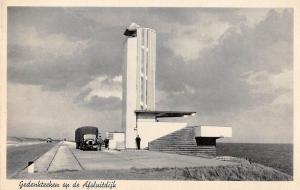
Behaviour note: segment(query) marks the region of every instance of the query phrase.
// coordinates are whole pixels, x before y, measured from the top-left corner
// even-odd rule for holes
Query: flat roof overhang
[[[180,117],[187,116],[191,116],[196,114],[196,112],[184,111],[158,111],[142,110],[136,110],[135,112],[137,115],[148,114],[154,115],[156,118],[173,117]]]
[[[200,126],[194,127],[194,133],[195,137],[210,137],[217,138],[232,137],[232,127],[224,126],[207,126],[204,125]]]

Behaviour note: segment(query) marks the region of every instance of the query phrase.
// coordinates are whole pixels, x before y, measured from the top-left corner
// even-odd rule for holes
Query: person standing
[[[103,145],[103,141],[101,137],[101,136],[99,136],[98,141],[99,150],[101,151],[102,143]]]
[[[140,145],[141,139],[138,134],[136,138],[135,141],[136,139],[137,149],[140,150]]]
[[[104,141],[105,147],[108,151],[109,149],[109,139],[107,138],[106,137]]]

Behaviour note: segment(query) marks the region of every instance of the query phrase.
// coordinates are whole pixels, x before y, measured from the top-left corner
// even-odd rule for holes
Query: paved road
[[[57,150],[51,163],[49,163],[49,166],[47,170],[48,172],[65,171],[75,171],[82,170],[82,168],[76,158],[72,153],[67,142],[63,143],[62,143]]]
[[[118,175],[125,171],[129,171],[133,169],[169,168],[177,168],[194,167],[209,166],[232,165],[237,163],[222,161],[215,159],[211,159],[199,157],[180,155],[149,151],[142,150],[140,151],[86,151],[75,149],[75,143],[69,142],[62,142],[52,148],[45,154],[35,161],[35,174],[29,174],[25,169],[14,178],[34,178],[39,179],[42,177],[46,179],[50,177],[59,178],[77,179],[75,177],[88,175],[97,176],[97,173],[102,173],[106,171],[116,171],[111,175]]]
[[[111,151],[107,152],[103,151],[83,151],[75,149],[75,145],[69,144],[69,147],[81,165],[84,170],[111,170],[130,169],[134,168],[138,169],[153,168],[170,168],[174,167],[181,168],[188,167],[211,166],[228,165],[232,165],[232,162],[226,162],[215,159],[204,158],[200,157],[190,156],[175,154],[171,154],[159,152],[149,151]]]
[[[28,162],[34,160],[42,155],[55,145],[57,143],[46,143],[42,142],[38,144],[32,144],[21,146],[7,146],[7,176],[9,177],[15,174],[23,169],[27,166]]]

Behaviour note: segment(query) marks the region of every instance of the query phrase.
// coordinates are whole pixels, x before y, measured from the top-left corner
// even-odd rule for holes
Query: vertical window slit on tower
[[[143,47],[145,43],[144,42],[144,37],[145,33],[143,28],[141,34],[141,44]]]
[[[145,49],[141,48],[141,65],[140,63],[141,67],[141,73],[145,72],[144,71],[144,65],[145,55],[144,50]]]

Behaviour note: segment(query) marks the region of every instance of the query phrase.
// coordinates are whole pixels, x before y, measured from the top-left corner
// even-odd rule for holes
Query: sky
[[[271,9],[253,8],[249,9],[211,8],[107,8],[100,7],[86,8],[68,8],[8,7],[8,59],[7,63],[8,75],[7,83],[8,101],[8,113],[7,126],[8,136],[39,137],[48,137],[73,139],[75,128],[86,125],[97,126],[102,133],[109,131],[121,131],[122,71],[125,37],[122,32],[133,22],[157,31],[156,95],[156,110],[166,110],[197,111],[197,116],[188,118],[179,118],[175,121],[186,122],[190,125],[206,125],[231,126],[233,130],[233,137],[219,140],[225,142],[270,143],[293,143],[293,9]]]

